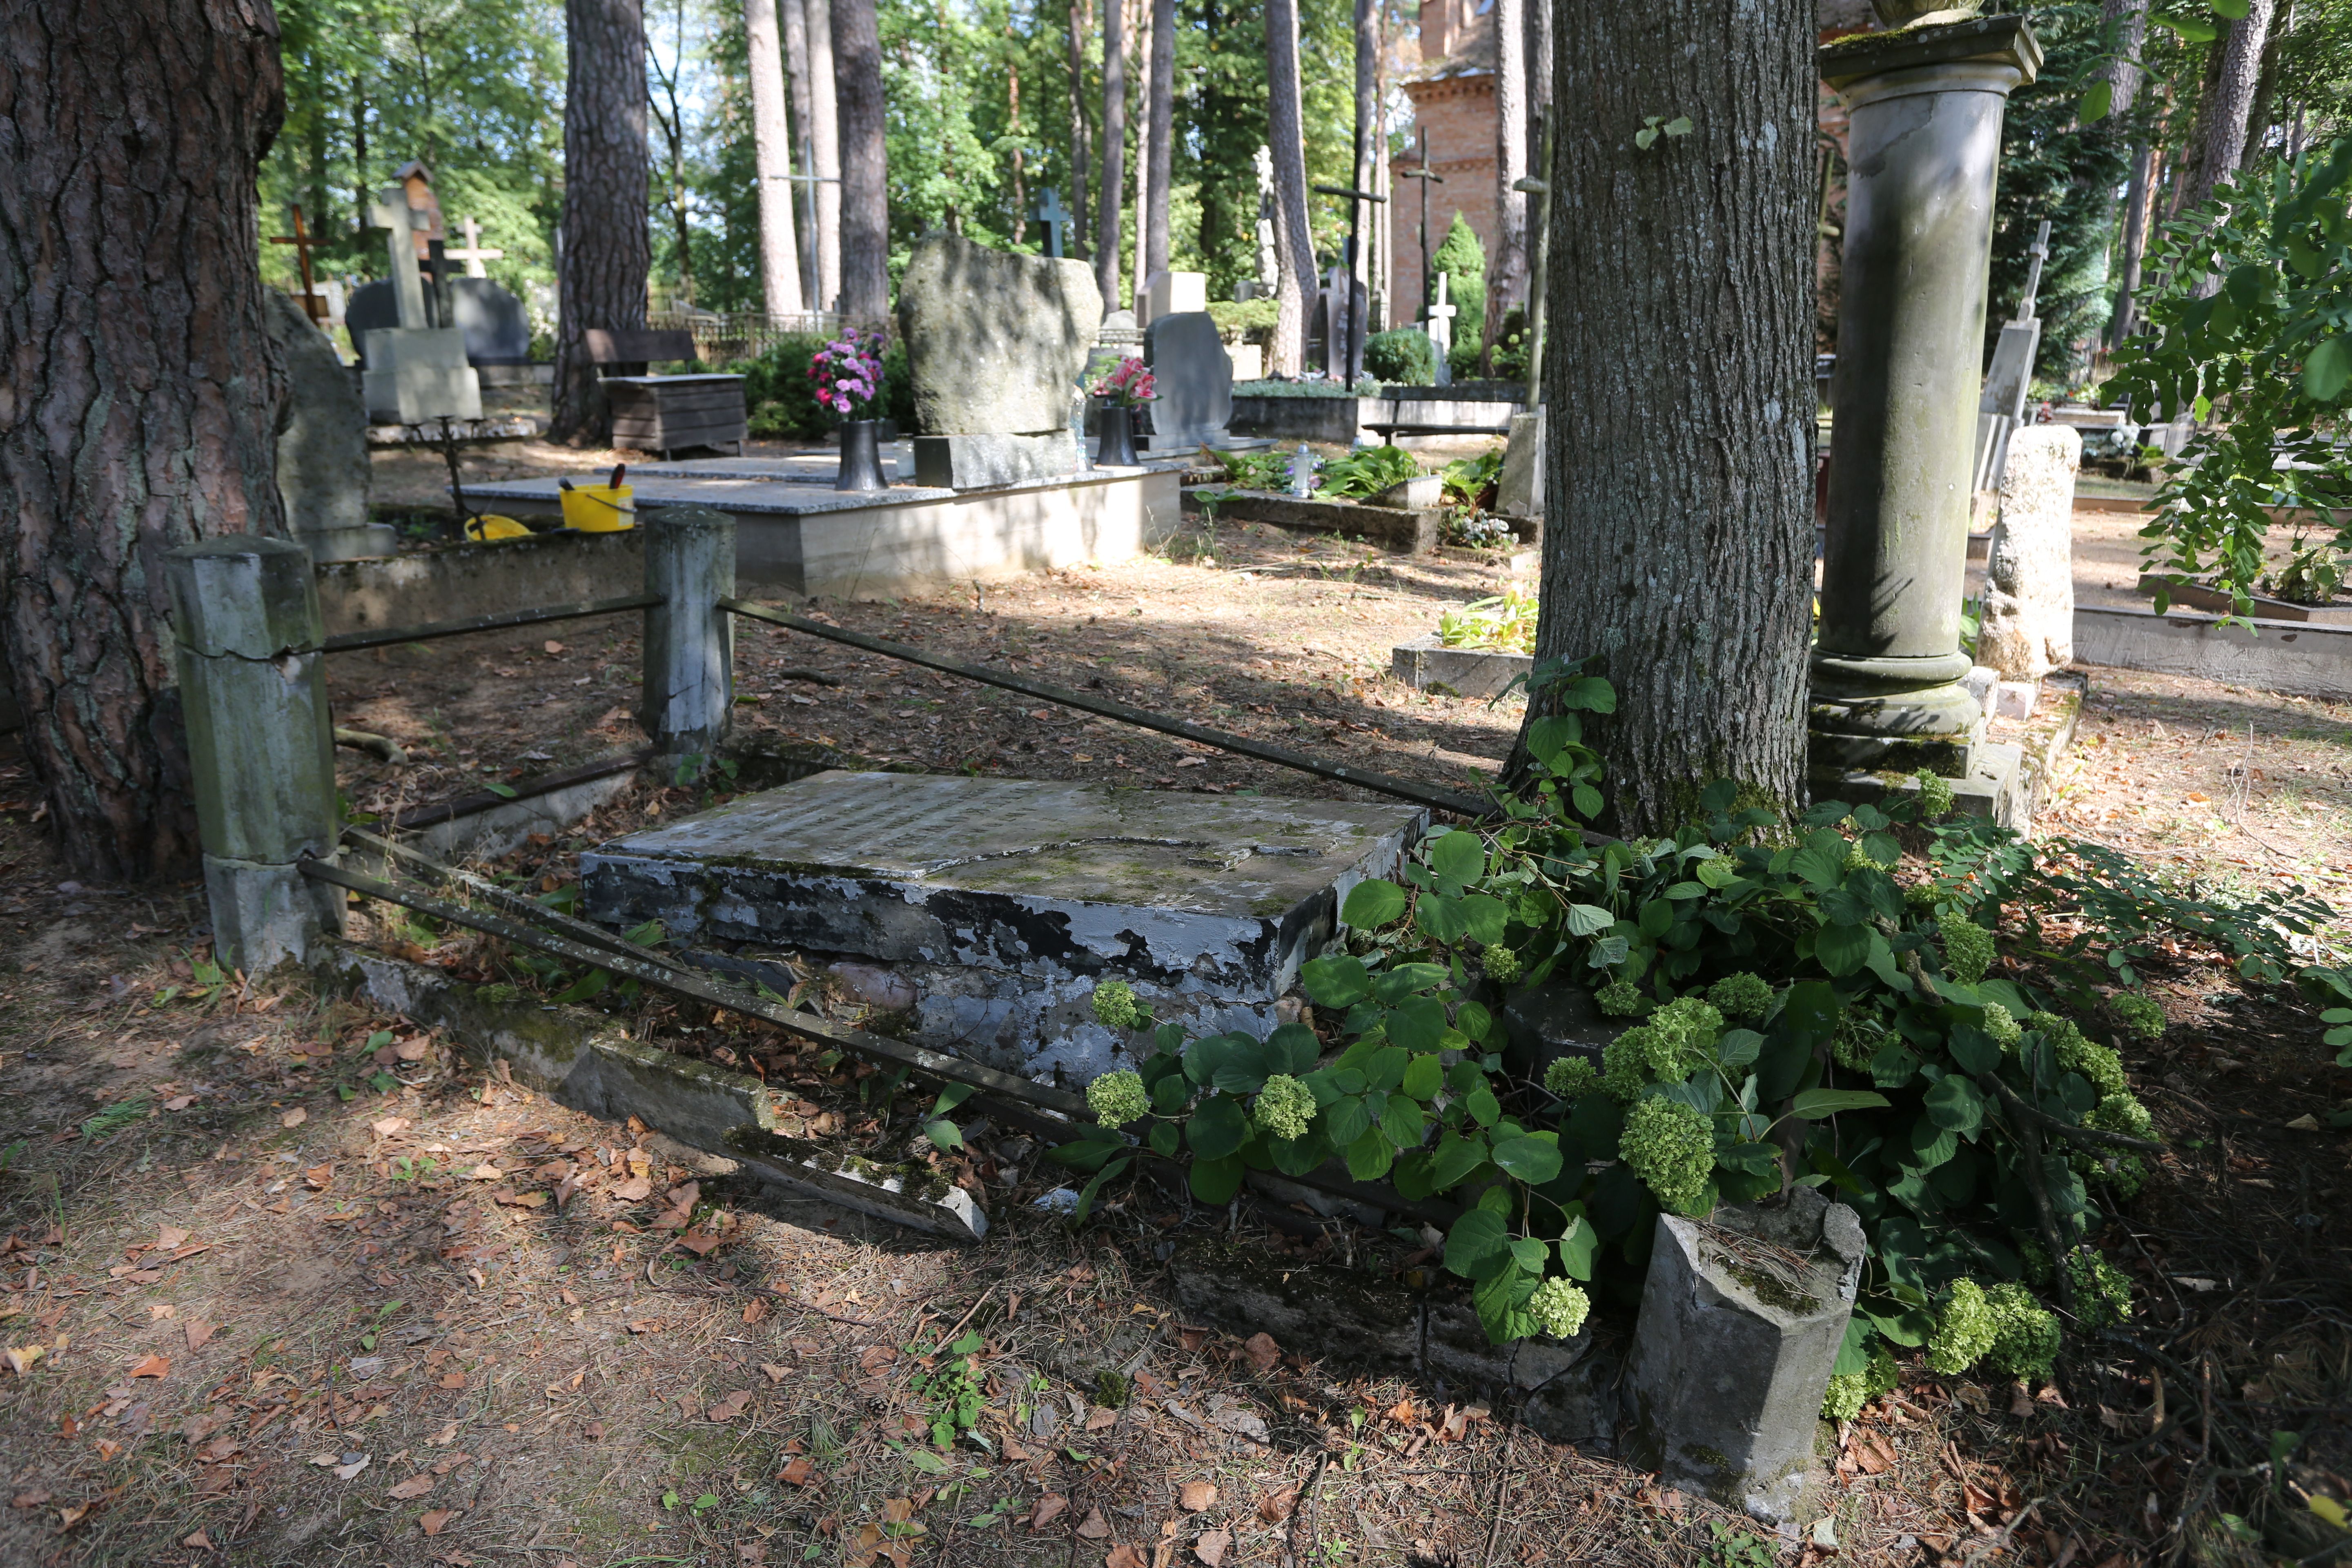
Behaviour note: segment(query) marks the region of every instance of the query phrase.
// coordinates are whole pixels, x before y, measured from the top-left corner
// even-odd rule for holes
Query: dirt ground
[[[984,1129],[953,1167],[991,1214],[988,1241],[960,1250],[790,1198],[638,1128],[592,1121],[465,1064],[444,1037],[289,983],[248,986],[209,968],[200,890],[86,888],[64,875],[28,806],[21,766],[0,763],[0,1562],[202,1564],[1606,1564],[2252,1563],[2220,1514],[2267,1522],[2257,1470],[2275,1429],[2303,1434],[2301,1482],[2345,1496],[2352,1376],[2346,1134],[2326,1121],[2352,1094],[2310,1011],[2179,951],[2147,966],[2173,1026],[2127,1065],[2171,1146],[2123,1226],[2140,1316],[2042,1390],[1937,1379],[1924,1370],[1824,1438],[1823,1526],[1787,1542],[1623,1466],[1535,1439],[1474,1391],[1355,1375],[1193,1328],[1177,1306],[1165,1258],[1181,1235],[1228,1233],[1300,1258],[1357,1257],[1353,1240],[1171,1206],[1149,1188],[1113,1189],[1104,1215],[1077,1232],[1030,1205],[1058,1177]],[[1389,647],[1507,579],[1491,557],[1391,558],[1323,539],[1229,527],[1160,557],[906,603],[815,605],[835,622],[1454,788],[1496,765],[1517,724],[1517,706],[1412,693],[1385,676]],[[2042,828],[2108,841],[2233,886],[2296,879],[2352,908],[2352,707],[2095,669],[2079,737]],[[355,809],[428,802],[636,743],[635,623],[621,617],[331,658],[338,721],[392,735],[414,755],[402,768],[339,752]],[[738,649],[747,728],[881,763],[1171,788],[1318,795],[1344,790],[789,634],[745,626]],[[706,1016],[645,1007],[644,1038],[789,1080],[815,1128],[857,1142],[900,1116],[846,1065]],[[552,890],[583,845],[703,798],[645,783],[574,830],[490,868]],[[383,921],[376,940],[472,973],[501,963],[494,948]],[[982,1441],[932,1447],[928,1424],[970,1391]]]

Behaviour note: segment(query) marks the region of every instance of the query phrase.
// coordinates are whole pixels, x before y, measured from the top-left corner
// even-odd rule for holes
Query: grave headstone
[[[318,563],[391,554],[397,544],[394,530],[367,519],[373,469],[366,445],[367,413],[352,377],[326,337],[290,298],[272,289],[264,292],[268,331],[286,361],[289,381],[277,449],[277,481],[290,531]]]
[[[1977,658],[2012,680],[2035,679],[2072,663],[2074,605],[2072,550],[2074,491],[2082,447],[2081,433],[2066,426],[2046,425],[2018,428],[2009,437],[2007,460],[2000,489],[2000,512],[1989,548]]]
[[[934,233],[919,240],[901,279],[899,319],[909,359],[919,430],[915,449],[918,483],[961,489],[1001,485],[1076,472],[1080,464],[1070,424],[1068,388],[1083,368],[1103,317],[1101,295],[1087,264],[1077,260],[1009,255],[954,236]]]
[[[481,416],[478,379],[467,360],[464,335],[457,328],[429,325],[415,243],[425,213],[412,205],[409,195],[399,187],[387,187],[371,209],[372,221],[387,230],[392,289],[399,325],[383,329],[352,328],[352,335],[363,360],[362,395],[371,417],[404,425],[419,425],[443,418],[478,420]],[[437,206],[429,216],[437,221]]]
[[[1150,405],[1152,429],[1145,444],[1150,451],[1187,450],[1224,438],[1231,416],[1233,367],[1213,319],[1204,311],[1161,315],[1144,331],[1144,359],[1152,370],[1157,396]]]
[[[1332,268],[1318,296],[1316,317],[1322,347],[1321,363],[1328,377],[1351,384],[1362,374],[1362,333],[1351,330],[1350,323],[1365,321],[1370,300],[1364,283],[1340,267]]]
[[[1388,875],[1425,821],[1421,809],[1395,805],[1157,793],[1100,785],[981,777],[827,772],[604,845],[582,858],[584,900],[597,920],[631,925],[659,917],[676,942],[750,965],[786,950],[854,955],[893,964],[914,989],[918,1038],[955,1041],[959,1052],[1008,1069],[1081,1082],[1126,1061],[1138,1045],[1093,1020],[1087,1003],[1097,980],[1123,979],[1163,1018],[1185,1016],[1204,1032],[1274,1026],[1276,1003],[1334,933],[1337,903],[1360,878]]]
[[[1203,312],[1207,308],[1207,275],[1202,272],[1181,271],[1164,271],[1153,274],[1147,286],[1143,319],[1147,326],[1168,315]]]
[[[1504,463],[1497,483],[1496,511],[1503,516],[1539,520],[1544,514],[1544,409],[1512,415]]]
[[[491,279],[468,277],[451,278],[442,286],[451,326],[463,334],[467,363],[478,366],[530,363],[530,327],[523,302]],[[351,297],[343,317],[356,344],[362,343],[365,333],[400,326],[394,284],[377,279],[361,287]],[[362,368],[368,368],[362,349]]]

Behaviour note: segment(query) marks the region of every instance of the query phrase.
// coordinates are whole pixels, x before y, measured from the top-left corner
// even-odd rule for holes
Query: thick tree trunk
[[[1085,106],[1085,42],[1092,28],[1091,0],[1074,0],[1069,8],[1068,58],[1070,131],[1069,160],[1073,190],[1068,209],[1076,218],[1067,232],[1082,252],[1087,241],[1086,232],[1090,184],[1090,135]]]
[[[824,310],[839,310],[843,274],[841,224],[843,197],[839,116],[831,0],[803,0],[808,39],[812,100],[809,122],[814,158],[815,225],[818,284],[814,308]]]
[[[1491,373],[1491,352],[1507,310],[1525,302],[1528,285],[1528,194],[1514,187],[1528,173],[1524,6],[1546,4],[1546,0],[1492,0],[1496,45],[1496,206],[1498,237],[1488,260],[1481,362]]]
[[[803,0],[781,0],[784,57],[791,107],[790,163],[793,173],[803,177],[815,173],[809,34]],[[805,180],[795,180],[792,186],[795,216],[797,268],[804,310],[824,309],[817,236],[816,186]]]
[[[803,310],[796,227],[786,106],[789,94],[777,11],[778,0],[746,0],[745,15],[761,230],[761,265],[765,310],[774,314],[800,314]],[[787,9],[797,9],[796,0],[784,0]]]
[[[1124,7],[1120,0],[1105,0],[1102,53],[1103,98],[1100,201],[1098,205],[1095,261],[1097,283],[1107,310],[1117,308],[1119,283],[1123,219],[1126,87]]]
[[[1524,14],[1523,90],[1528,122],[1530,126],[1548,114],[1553,100],[1555,69],[1552,5],[1538,0],[1522,0]],[[1532,163],[1538,159],[1538,151],[1531,142],[1528,152]]]
[[[2145,132],[2137,135],[2124,208],[2124,227],[2116,268],[2117,287],[2106,339],[2110,347],[2118,346],[2130,331],[2134,311],[2133,300],[2145,247],[2147,199],[2150,149]],[[2110,116],[2119,120],[2131,114],[2145,73],[2138,62],[2146,31],[2148,0],[2103,0],[2103,17],[2115,55],[2099,74],[2110,87]]]
[[[1170,201],[1172,174],[1174,48],[1177,26],[1175,0],[1151,0],[1148,88],[1147,151],[1144,177],[1152,196],[1139,236],[1144,258],[1139,268],[1144,283],[1171,267]]]
[[[1751,802],[1792,808],[1804,798],[1806,660],[1811,559],[1811,280],[1814,96],[1812,0],[1766,0],[1744,12],[1706,0],[1598,0],[1556,39],[1562,91],[1556,94],[1548,297],[1546,524],[1537,652],[1541,658],[1591,659],[1618,691],[1615,714],[1587,726],[1606,763],[1607,826],[1622,835],[1662,832],[1688,818],[1706,780],[1736,780]],[[1644,119],[1671,107],[1691,113],[1693,132],[1635,147]]]
[[[2217,68],[2209,79],[2207,95],[2198,116],[2197,159],[2179,197],[2182,210],[2193,209],[2208,199],[2216,186],[2235,176],[2246,151],[2248,124],[2276,0],[2251,0],[2246,16],[2231,23],[2219,53]]]
[[[1303,367],[1307,317],[1316,290],[1316,261],[1308,219],[1298,58],[1298,19],[1296,0],[1265,0],[1268,83],[1268,141],[1274,173],[1276,258],[1281,275],[1268,368],[1276,374],[1297,376]]]
[[[2144,74],[2139,59],[2147,26],[2148,0],[2103,0],[2103,22],[2115,54],[2097,75],[2110,85],[2110,115],[2121,117],[2129,113],[2134,105]]]
[[[0,399],[0,647],[26,724],[21,739],[68,867],[86,879],[113,880],[193,875],[199,853],[172,651],[163,554],[204,536],[285,532],[274,471],[286,369],[267,331],[258,268],[257,169],[285,112],[277,28],[271,9],[223,0],[78,0],[67,5],[17,7],[0,47],[0,342],[10,368]]]
[[[2117,286],[2108,331],[2109,348],[2119,347],[2136,328],[2136,297],[2145,254],[2152,151],[2145,140],[2135,148],[2125,198],[2124,226],[2117,275]]]
[[[639,0],[566,0],[568,74],[565,104],[565,180],[559,285],[559,321],[551,439],[599,447],[610,440],[611,416],[583,338],[587,330],[632,331],[645,327],[650,254],[647,198],[650,166],[645,37]]]
[[[875,0],[832,0],[832,17],[835,89],[841,148],[841,311],[848,321],[880,325],[888,316],[888,210],[884,92]]]
[[[1351,187],[1359,192],[1373,192],[1379,125],[1378,100],[1381,0],[1355,0],[1353,16],[1354,50],[1354,116],[1352,146]],[[1349,259],[1351,279],[1366,288],[1368,314],[1372,289],[1371,241],[1375,233],[1374,203],[1352,198],[1350,233],[1356,239],[1356,252]],[[1351,335],[1359,339],[1370,335],[1364,323],[1350,321]]]

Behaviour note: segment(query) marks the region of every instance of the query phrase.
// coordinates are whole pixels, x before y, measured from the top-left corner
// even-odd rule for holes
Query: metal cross
[[[1047,256],[1060,258],[1065,253],[1064,229],[1075,216],[1063,207],[1056,188],[1047,187],[1042,193],[1036,205],[1027,216],[1030,221],[1045,224],[1047,228]]]

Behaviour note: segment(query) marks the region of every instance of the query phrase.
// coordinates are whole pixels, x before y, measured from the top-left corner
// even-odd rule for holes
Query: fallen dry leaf
[[[1277,1344],[1267,1333],[1261,1331],[1244,1342],[1244,1349],[1260,1373],[1270,1373],[1277,1363],[1280,1353]]]
[[[79,1504],[61,1509],[59,1512],[59,1528],[61,1531],[70,1531],[88,1515],[93,1505],[89,1504]]]
[[[101,1461],[110,1460],[121,1452],[121,1444],[111,1440],[100,1438],[94,1445],[98,1456]]]
[[[347,1464],[335,1465],[332,1471],[338,1478],[348,1480],[352,1479],[371,1466],[371,1457],[363,1455],[357,1459]]]
[[[1087,1432],[1094,1432],[1107,1429],[1116,1425],[1118,1418],[1117,1411],[1108,1407],[1096,1406],[1090,1412],[1084,1425]]]
[[[446,1446],[455,1440],[459,1428],[459,1424],[453,1420],[425,1440],[429,1445],[438,1447]]]
[[[782,1384],[790,1373],[790,1368],[772,1363],[763,1363],[759,1364],[761,1371],[773,1383]]]
[[[1105,1568],[1150,1568],[1150,1563],[1134,1546],[1127,1543],[1118,1543],[1108,1553],[1105,1562]]]
[[[395,1054],[400,1060],[413,1062],[424,1059],[430,1052],[430,1041],[423,1037],[410,1037],[398,1042],[394,1047]]]
[[[1101,1540],[1108,1538],[1112,1531],[1099,1507],[1090,1510],[1085,1520],[1076,1528],[1076,1532],[1079,1537],[1090,1540]]]
[[[184,1333],[188,1352],[192,1354],[200,1350],[218,1331],[217,1326],[199,1317],[188,1319],[184,1324]]]
[[[397,1116],[389,1116],[376,1120],[371,1123],[371,1130],[378,1136],[388,1137],[405,1130],[411,1125],[409,1119]]]
[[[5,1359],[11,1371],[21,1376],[28,1373],[32,1365],[46,1353],[46,1347],[38,1343],[17,1347],[9,1347],[5,1350]]]
[[[643,1201],[650,1195],[652,1189],[651,1182],[643,1176],[637,1176],[611,1188],[610,1195],[620,1201],[632,1204]]]
[[[212,1549],[212,1543],[206,1531],[198,1530],[182,1540],[180,1543],[183,1547],[201,1551],[208,1551]]]
[[[1286,1488],[1278,1491],[1263,1495],[1258,1502],[1256,1511],[1259,1518],[1268,1523],[1277,1523],[1288,1517],[1296,1502],[1296,1488]]]
[[[192,1233],[184,1228],[168,1226],[160,1226],[155,1247],[160,1250],[173,1250],[185,1244]]]
[[[455,1390],[464,1390],[467,1385],[467,1375],[462,1372],[452,1372],[442,1376],[439,1380],[439,1386],[445,1389]]]
[[[299,1125],[308,1121],[307,1110],[299,1107],[285,1111],[279,1119],[281,1127],[289,1129]]]
[[[20,1509],[37,1507],[50,1500],[52,1494],[44,1489],[35,1489],[18,1495],[12,1500],[12,1506]]]
[[[764,1298],[755,1298],[744,1305],[740,1319],[745,1325],[755,1325],[770,1315],[771,1307]]]
[[[420,1517],[419,1521],[423,1532],[428,1536],[437,1535],[448,1521],[464,1510],[456,1509],[440,1509],[428,1511]]]
[[[1181,1487],[1179,1496],[1180,1506],[1188,1512],[1198,1512],[1213,1506],[1217,1500],[1218,1490],[1214,1485],[1204,1481],[1190,1481]]]
[[[1031,1514],[1030,1526],[1031,1530],[1042,1530],[1066,1511],[1068,1506],[1068,1500],[1064,1495],[1048,1492],[1040,1497]]]
[[[176,1306],[170,1304],[156,1304],[151,1303],[148,1308],[151,1315],[151,1321],[164,1321],[173,1319],[176,1313]]]
[[[803,1487],[810,1485],[815,1478],[814,1465],[805,1457],[795,1457],[778,1474],[777,1479],[790,1485]]]
[[[1194,1543],[1194,1553],[1207,1568],[1219,1568],[1233,1542],[1231,1532],[1223,1530],[1205,1531]]]
[[[130,1369],[129,1375],[134,1378],[162,1378],[168,1375],[172,1363],[168,1359],[151,1353]]]
[[[741,1414],[751,1399],[751,1393],[747,1390],[739,1390],[713,1404],[706,1413],[708,1418],[714,1422],[724,1422],[734,1418]]]
[[[436,1479],[428,1472],[420,1472],[388,1488],[388,1494],[398,1500],[408,1500],[422,1497],[430,1492],[436,1483]]]

